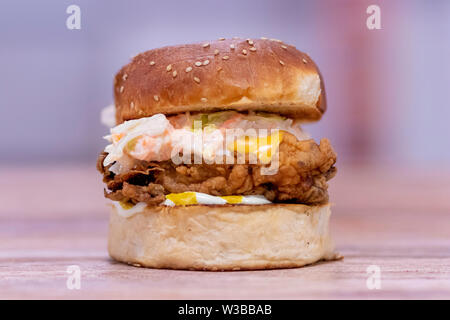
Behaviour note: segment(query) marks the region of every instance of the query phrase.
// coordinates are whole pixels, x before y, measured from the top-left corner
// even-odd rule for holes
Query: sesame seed
[[[217,48],[216,50],[215,48],[214,55],[218,55],[219,54],[219,50]]]
[[[158,96],[157,95],[153,95],[155,96],[153,97],[156,102],[158,102],[160,100]]]
[[[266,37],[261,37],[260,39],[265,40],[269,39]]]
[[[229,58],[229,56],[223,56],[222,59],[224,60],[228,60]]]
[[[131,101],[130,106],[133,110],[135,106],[133,101],[132,103]]]
[[[286,50],[287,48],[287,46],[283,45],[281,45],[281,49],[282,48]]]
[[[210,62],[209,60],[205,60],[203,63],[204,66],[208,65]]]
[[[249,45],[253,45],[254,43],[251,39],[247,39],[247,41]]]
[[[239,37],[232,37],[234,38],[231,38],[235,40],[240,39]]]
[[[121,94],[124,90],[124,86],[121,86],[119,90],[119,91]]]
[[[185,71],[187,73],[191,71],[192,71],[192,66],[191,68],[190,66],[186,68]]]
[[[235,49],[235,45],[233,44],[230,45],[231,50],[234,50]]]
[[[177,75],[177,71],[175,71],[177,70],[173,71],[172,75],[174,79]]]
[[[219,66],[217,69],[217,71],[221,71],[222,69],[223,68]]]
[[[279,63],[284,66],[286,64],[281,60],[279,60]]]
[[[166,67],[166,71],[168,72],[172,70],[172,65],[170,64]]]
[[[200,79],[197,77],[195,77],[193,78],[196,83],[200,83]]]
[[[308,61],[304,58],[302,60],[304,64],[307,64]]]
[[[210,44],[208,43],[204,43],[203,46],[203,48],[206,48],[210,46]]]
[[[196,63],[195,61],[195,66],[199,67],[200,66],[202,65],[202,62],[198,61]]]
[[[207,102],[207,98],[204,98],[204,97],[200,99],[202,102]]]
[[[155,61],[150,61],[150,63],[148,63],[152,66],[155,65]]]
[[[224,41],[226,39],[222,37],[222,38],[217,39],[220,41]]]
[[[245,49],[243,49],[242,52],[244,55],[247,55],[247,50]]]
[[[124,81],[127,80],[128,76],[127,74],[124,74],[122,78]]]
[[[249,50],[253,52],[257,51],[256,50],[256,48],[254,47],[250,47]]]

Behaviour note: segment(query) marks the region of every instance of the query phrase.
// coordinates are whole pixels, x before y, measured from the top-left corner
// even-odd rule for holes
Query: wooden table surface
[[[0,167],[0,194],[2,206],[0,210],[0,298],[128,299],[132,298],[143,299],[289,299],[408,298],[450,298],[450,170],[439,172],[439,167],[424,169],[411,168],[405,169],[365,167],[350,167],[340,168],[338,175],[331,183],[330,193],[333,202],[332,231],[338,251],[345,256],[345,260],[318,264],[296,269],[259,271],[215,272],[156,270],[132,267],[114,262],[107,256],[106,243],[108,212],[102,194],[100,178],[92,166],[61,166],[33,167]],[[66,271],[69,265],[79,265],[81,272],[81,290],[69,290],[66,285],[68,275]],[[371,264],[380,267],[380,289],[368,289],[366,283],[369,276],[366,271]]]

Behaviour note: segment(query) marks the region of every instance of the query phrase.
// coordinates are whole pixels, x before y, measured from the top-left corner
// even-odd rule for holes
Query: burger
[[[336,259],[329,233],[330,207],[327,182],[336,174],[336,155],[327,139],[322,139],[318,145],[301,127],[305,123],[320,120],[326,109],[325,91],[322,77],[316,65],[308,55],[277,39],[221,39],[215,41],[158,48],[137,55],[116,74],[114,84],[113,124],[106,138],[109,144],[99,156],[97,167],[106,186],[104,194],[111,202],[108,249],[110,256],[117,261],[143,267],[200,270],[247,270],[298,267],[318,261]]]

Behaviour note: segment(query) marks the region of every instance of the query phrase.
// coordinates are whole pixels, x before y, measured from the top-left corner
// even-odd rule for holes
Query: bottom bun
[[[142,211],[128,218],[120,216],[114,207],[111,212],[108,247],[109,255],[116,260],[137,266],[160,268],[200,270],[249,270],[299,267],[319,261],[337,259],[328,230],[330,212],[330,205],[314,206],[295,204],[270,204],[268,205],[230,205],[218,206],[200,205],[172,207],[158,206],[147,207]]]

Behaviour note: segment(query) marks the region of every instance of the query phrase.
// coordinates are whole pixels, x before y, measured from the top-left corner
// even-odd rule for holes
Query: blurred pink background
[[[329,137],[339,155],[339,163],[364,163],[414,165],[424,166],[447,165],[450,161],[449,121],[450,117],[450,1],[333,1],[280,1],[270,0],[233,1],[21,1],[3,0],[0,5],[0,71],[0,113],[1,119],[0,164],[77,163],[95,163],[97,153],[106,145],[101,138],[108,130],[98,122],[100,110],[112,102],[112,82],[115,72],[136,53],[160,46],[234,36],[279,38],[312,56],[324,75],[330,109],[321,122],[306,126],[315,138]],[[81,7],[81,30],[67,30],[66,25],[66,9],[72,3]],[[381,7],[381,30],[368,30],[366,26],[366,9],[372,3]]]

